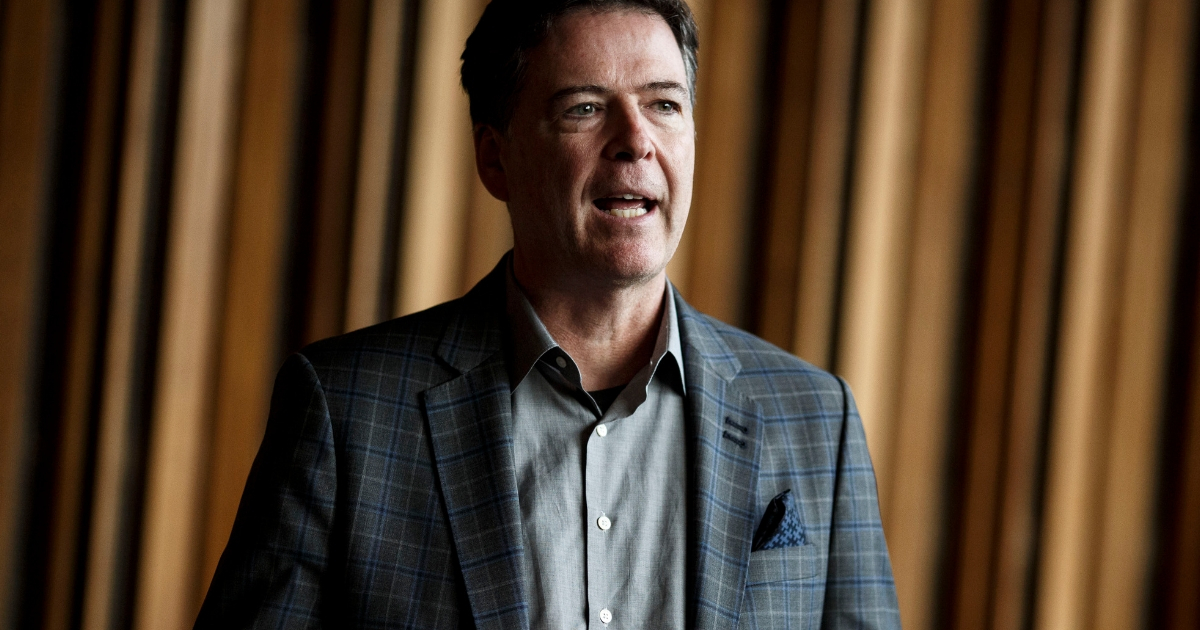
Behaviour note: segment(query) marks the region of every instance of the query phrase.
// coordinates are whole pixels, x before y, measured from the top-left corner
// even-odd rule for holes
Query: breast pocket
[[[739,630],[811,630],[819,627],[824,596],[823,572],[821,566],[823,557],[814,544],[796,546],[751,552],[748,567],[747,584],[738,623]]]
[[[819,574],[820,564],[815,544],[808,544],[796,546],[763,550],[751,553],[748,566],[747,585],[761,584],[811,579]]]

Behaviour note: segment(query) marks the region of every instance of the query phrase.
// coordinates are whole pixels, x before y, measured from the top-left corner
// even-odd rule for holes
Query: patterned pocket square
[[[789,488],[772,499],[753,537],[752,552],[771,549],[798,546],[807,544],[804,529]]]

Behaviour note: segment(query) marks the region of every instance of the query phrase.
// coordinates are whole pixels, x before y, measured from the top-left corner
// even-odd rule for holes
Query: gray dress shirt
[[[583,388],[576,362],[555,343],[515,281],[509,266],[507,304],[512,342],[511,378],[515,460],[525,557],[525,581],[531,628],[683,628],[684,622],[686,551],[686,451],[684,435],[684,373],[677,317],[670,283],[664,294],[664,311],[652,357],[605,412]]]

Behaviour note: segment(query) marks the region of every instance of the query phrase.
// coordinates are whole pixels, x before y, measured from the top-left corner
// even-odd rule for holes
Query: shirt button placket
[[[603,510],[609,506],[606,487],[609,481],[605,476],[608,428],[602,424],[593,427],[591,439],[587,440],[585,447],[585,499],[590,512],[586,546],[588,603],[591,611],[588,624],[592,629],[607,628],[612,618],[611,611],[601,606],[610,602],[610,574],[612,570],[609,543],[611,520]]]

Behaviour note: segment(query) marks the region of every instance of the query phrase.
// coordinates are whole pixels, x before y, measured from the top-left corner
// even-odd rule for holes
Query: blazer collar
[[[432,447],[460,570],[476,628],[498,630],[529,627],[523,568],[524,556],[513,450],[511,397],[504,349],[503,282],[502,267],[498,267],[464,297],[459,307],[448,313],[447,324],[437,352],[441,358],[460,373],[457,377],[423,392],[422,402],[429,424]]]
[[[688,627],[701,629],[736,628],[742,603],[752,539],[757,520],[756,496],[761,454],[761,414],[756,402],[742,392],[736,380],[742,366],[712,322],[681,299],[677,298],[685,361],[691,383],[686,399],[689,460],[690,464],[688,559]]]
[[[437,352],[440,358],[461,373],[465,373],[475,368],[498,352],[503,353],[507,343],[505,305],[505,258],[461,299],[459,307],[449,310],[446,325]]]

